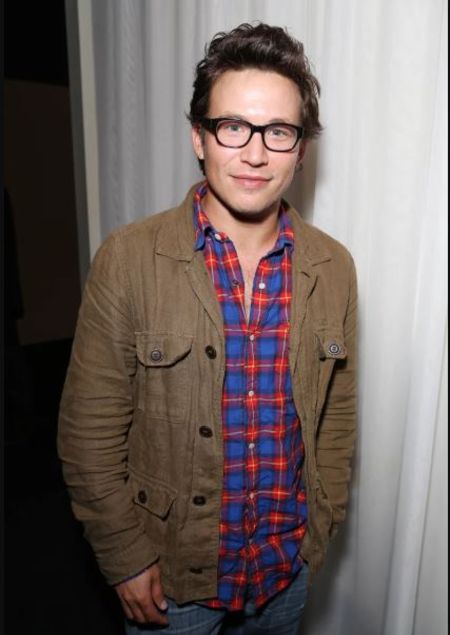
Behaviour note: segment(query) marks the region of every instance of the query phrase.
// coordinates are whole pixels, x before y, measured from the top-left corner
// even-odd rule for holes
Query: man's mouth
[[[257,188],[262,186],[269,182],[270,178],[257,175],[247,174],[240,174],[236,175],[232,175],[232,178],[239,184],[245,187],[250,188]]]

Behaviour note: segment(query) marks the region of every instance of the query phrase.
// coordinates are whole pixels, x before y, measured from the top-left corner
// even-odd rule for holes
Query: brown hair
[[[227,70],[240,70],[251,68],[276,72],[292,80],[298,87],[302,100],[301,124],[304,128],[303,139],[311,139],[317,137],[322,129],[319,119],[318,98],[320,94],[320,84],[311,72],[309,62],[304,53],[303,44],[288,34],[287,30],[262,23],[254,25],[244,23],[227,33],[223,32],[217,33],[205,48],[205,57],[197,64],[189,115],[190,124],[199,123],[202,117],[207,116],[209,105],[209,96],[214,83]]]

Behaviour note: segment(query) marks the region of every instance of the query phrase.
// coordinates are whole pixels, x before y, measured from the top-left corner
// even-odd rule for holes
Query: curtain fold
[[[360,303],[360,371],[359,434],[347,521],[331,547],[329,558],[311,592],[304,632],[313,635],[443,635],[445,622],[447,574],[446,559],[432,551],[435,544],[446,553],[445,522],[447,507],[442,482],[448,460],[440,442],[445,437],[447,304],[446,176],[447,170],[447,5],[446,1],[390,0],[246,0],[96,0],[92,3],[98,127],[100,212],[103,237],[118,226],[177,204],[194,181],[202,179],[191,146],[188,113],[195,66],[212,36],[242,22],[260,20],[285,27],[303,43],[322,87],[321,112],[324,133],[306,155],[305,168],[290,189],[288,197],[304,217],[345,244],[354,255],[358,272]]]

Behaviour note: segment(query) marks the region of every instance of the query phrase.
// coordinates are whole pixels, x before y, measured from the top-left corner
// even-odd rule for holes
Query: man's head
[[[228,70],[256,69],[275,72],[293,81],[298,88],[301,98],[301,110],[299,119],[303,128],[302,140],[307,141],[318,136],[322,129],[319,119],[318,98],[320,94],[320,84],[311,72],[309,62],[304,53],[303,44],[291,36],[282,28],[260,23],[254,26],[245,22],[227,33],[221,32],[216,34],[205,50],[205,56],[197,65],[189,116],[192,125],[199,124],[204,116],[208,116],[211,90],[217,79]]]
[[[283,29],[262,24],[255,26],[244,24],[229,32],[216,34],[207,49],[205,58],[198,64],[190,113],[194,148],[201,167],[208,180],[212,198],[222,206],[248,216],[276,209],[281,197],[290,184],[305,151],[307,141],[317,136],[321,130],[318,114],[319,83],[311,73],[301,43],[293,39]]]

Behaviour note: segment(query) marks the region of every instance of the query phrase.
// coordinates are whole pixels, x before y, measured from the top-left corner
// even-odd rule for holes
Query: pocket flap
[[[133,501],[138,505],[144,508],[162,519],[166,518],[177,495],[177,491],[170,486],[152,477],[144,476],[140,475],[135,472],[130,470],[130,480],[133,496]]]
[[[315,332],[319,343],[319,355],[320,359],[345,359],[347,356],[347,351],[342,333],[327,330],[325,331]]]
[[[173,365],[188,355],[192,347],[193,337],[188,335],[184,335],[163,333],[138,332],[136,335],[136,344],[137,356],[139,360],[143,365],[151,367],[167,367]]]

